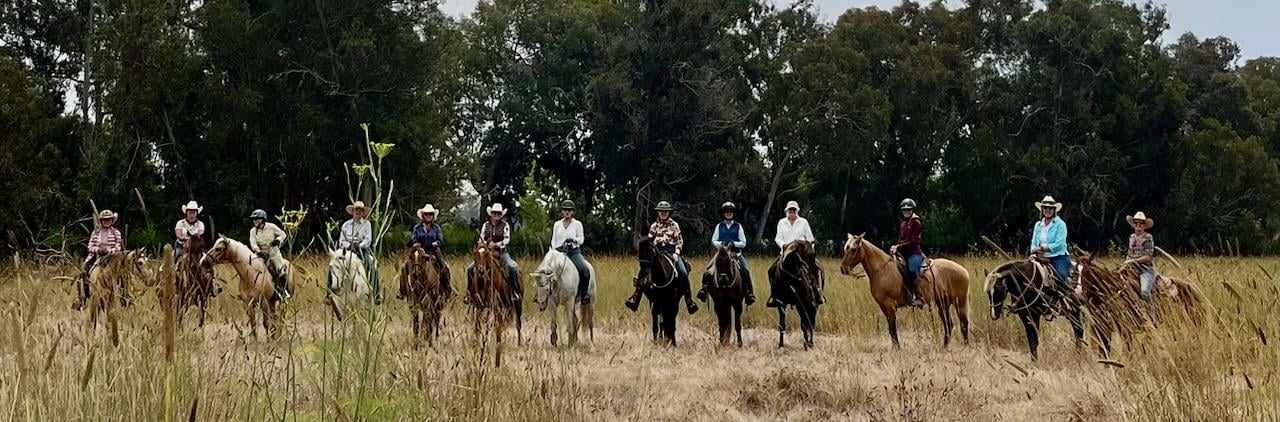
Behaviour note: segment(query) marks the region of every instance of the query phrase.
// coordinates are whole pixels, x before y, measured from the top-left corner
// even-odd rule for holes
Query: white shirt
[[[802,217],[797,217],[794,223],[791,222],[785,217],[778,221],[775,239],[776,244],[781,248],[790,243],[797,240],[802,240],[810,242],[814,242],[815,238],[806,219]]]
[[[175,226],[175,235],[178,240],[183,241],[187,240],[188,235],[203,236],[205,228],[202,221],[198,220],[194,223],[188,223],[185,218],[178,221]]]
[[[343,224],[340,235],[339,244],[339,249],[349,249],[353,246],[360,248],[366,249],[370,247],[372,239],[372,227],[371,222],[367,219],[350,219]]]
[[[574,219],[567,223],[562,219],[557,221],[553,225],[553,236],[551,242],[552,248],[557,249],[563,246],[566,241],[571,240],[575,242],[577,246],[581,246],[585,241],[583,226],[579,220]]]

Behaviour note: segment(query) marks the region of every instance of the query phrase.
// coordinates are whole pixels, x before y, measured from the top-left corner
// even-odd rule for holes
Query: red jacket
[[[923,223],[919,216],[913,214],[911,218],[902,220],[899,227],[900,236],[898,242],[899,246],[898,251],[902,256],[922,255]]]

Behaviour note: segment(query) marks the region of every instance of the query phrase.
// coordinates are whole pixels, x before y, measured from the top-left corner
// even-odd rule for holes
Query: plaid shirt
[[[665,221],[658,221],[653,223],[650,228],[649,235],[653,237],[655,246],[664,251],[670,253],[680,254],[683,246],[683,241],[679,225],[673,219],[669,218]]]
[[[1155,249],[1153,236],[1149,233],[1145,233],[1141,235],[1135,233],[1130,236],[1129,241],[1129,250],[1127,255],[1127,259],[1137,259],[1150,256],[1153,257],[1152,263],[1134,263],[1135,267],[1140,271],[1144,272],[1154,270],[1154,258]]]
[[[119,230],[112,227],[99,227],[94,230],[89,240],[88,251],[90,255],[99,256],[121,251],[124,245],[122,236]]]

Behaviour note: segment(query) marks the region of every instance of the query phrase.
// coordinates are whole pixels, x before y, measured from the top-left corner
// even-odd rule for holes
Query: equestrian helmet
[[[262,219],[264,220],[268,218],[267,214],[264,210],[260,209],[256,209],[251,213],[250,218],[251,220]]]
[[[666,211],[668,212],[673,211],[673,207],[669,202],[665,201],[660,201],[655,207],[655,211]]]
[[[573,201],[571,200],[565,200],[561,202],[560,206],[561,210],[573,210],[575,209],[575,205]]]
[[[915,201],[909,198],[907,198],[901,201],[900,208],[902,210],[913,210],[916,206]]]

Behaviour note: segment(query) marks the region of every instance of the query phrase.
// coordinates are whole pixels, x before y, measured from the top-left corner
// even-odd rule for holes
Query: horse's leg
[[[415,306],[410,308],[411,320],[411,325],[413,336],[414,351],[420,350],[421,333],[420,332],[420,310]]]
[[[896,308],[891,304],[881,304],[880,307],[886,321],[889,334],[891,338],[892,344],[895,349],[896,350],[900,349],[900,345],[896,321]]]
[[[731,338],[731,325],[732,311],[727,303],[719,297],[713,297],[714,305],[714,310],[718,319],[719,338],[720,346],[724,347],[729,345]]]
[[[1078,348],[1084,346],[1084,327],[1083,314],[1079,306],[1073,306],[1069,311],[1069,323],[1071,327],[1076,346]]]
[[[118,347],[119,343],[118,322],[117,315],[113,310],[111,305],[108,305],[108,308],[106,312],[106,316],[107,322],[110,328],[110,336],[112,341],[113,347]]]
[[[522,319],[523,305],[522,301],[518,301],[514,303],[514,311],[515,323],[517,334],[517,346],[521,345],[523,344],[522,337]]]
[[[734,327],[736,334],[737,344],[739,348],[743,347],[742,330],[742,317],[743,307],[742,303],[738,303],[733,307],[734,321]]]
[[[558,304],[550,304],[551,307],[550,312],[550,342],[553,347],[558,345],[558,322],[560,310]],[[548,297],[548,301],[553,300]]]
[[[959,302],[961,303],[954,304],[957,317],[960,322],[960,329],[965,346],[969,344],[969,327],[968,308],[964,301]]]
[[[805,350],[813,349],[814,343],[814,334],[816,327],[816,313],[817,309],[815,304],[810,304],[801,308],[802,316],[801,322],[804,341],[804,346]]]
[[[578,310],[580,305],[576,296],[568,300],[569,305],[566,310],[568,318],[568,329],[569,345],[573,346],[577,344],[580,321],[577,310]]]
[[[650,301],[651,317],[651,326],[653,341],[656,345],[659,340],[660,325],[659,327],[660,320],[659,315],[660,311],[653,301]]]
[[[943,342],[944,348],[949,346],[951,330],[951,326],[947,301],[941,298],[935,298],[935,303],[937,310],[938,316],[942,326],[943,336]]]
[[[1022,311],[1019,315],[1021,321],[1024,327],[1031,356],[1033,361],[1038,360],[1038,346],[1039,314],[1033,314],[1033,311]]]
[[[786,322],[785,307],[781,306],[777,308],[779,317],[778,328],[779,333],[778,344],[778,348],[783,348],[786,329]]]
[[[249,321],[248,326],[252,338],[257,339],[256,327],[257,323],[256,319],[257,317],[256,313],[257,311],[256,300],[252,300],[246,308]]]

